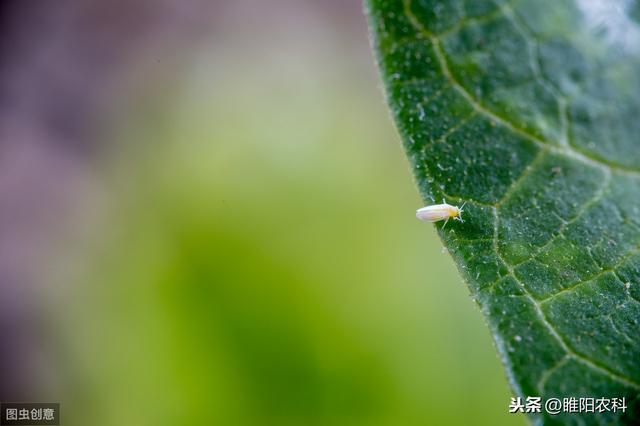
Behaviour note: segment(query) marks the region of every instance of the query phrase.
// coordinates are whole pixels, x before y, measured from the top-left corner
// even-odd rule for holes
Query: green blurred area
[[[72,371],[69,395],[61,401],[66,424],[117,425],[470,425],[524,424],[524,417],[507,414],[510,391],[484,322],[432,227],[414,219],[414,210],[422,205],[381,95],[372,62],[335,57],[333,69],[316,56],[300,54],[270,62],[265,56],[246,60],[225,52],[213,52],[184,67],[173,86],[136,111],[115,136],[121,151],[104,176],[111,206],[95,232],[94,249],[78,256],[88,263],[88,273],[77,282],[65,316]]]

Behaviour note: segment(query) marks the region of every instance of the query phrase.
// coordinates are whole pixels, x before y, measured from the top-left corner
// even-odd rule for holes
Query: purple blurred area
[[[185,41],[205,24],[201,19],[206,2],[195,0],[177,2],[165,1],[34,1],[14,0],[1,2],[0,67],[0,343],[0,401],[27,399],[47,386],[48,363],[52,360],[46,333],[46,318],[36,293],[44,291],[45,280],[39,277],[39,265],[46,261],[53,235],[60,226],[68,226],[72,216],[74,189],[90,177],[90,167],[99,147],[98,130],[104,123],[108,99],[120,76],[150,48]]]
[[[285,26],[304,26],[309,19],[317,20],[341,33],[359,33],[359,43],[364,43],[366,31],[360,1],[322,0],[305,1],[285,0],[276,1],[144,0],[3,0],[0,7],[0,401],[30,399],[35,389],[46,392],[48,367],[54,357],[45,335],[47,318],[36,294],[46,290],[40,267],[57,248],[51,244],[65,244],[65,229],[73,227],[77,188],[91,185],[94,167],[105,151],[114,148],[105,144],[104,134],[112,123],[114,107],[121,101],[123,87],[136,86],[132,70],[162,67],[162,73],[180,65],[180,52],[187,51],[205,36],[222,45],[230,38],[241,38],[259,48],[260,38],[281,37],[280,29]]]

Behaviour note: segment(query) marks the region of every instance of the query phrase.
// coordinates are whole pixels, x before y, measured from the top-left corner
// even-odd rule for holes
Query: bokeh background
[[[359,0],[233,0],[11,0],[0,2],[0,400],[61,401],[64,425],[474,425],[526,424],[523,416],[507,414],[510,390],[483,320],[432,227],[414,219],[420,200],[386,107],[369,45],[365,20]]]

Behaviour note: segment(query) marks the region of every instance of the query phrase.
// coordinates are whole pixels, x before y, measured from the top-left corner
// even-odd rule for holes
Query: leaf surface
[[[612,412],[531,416],[535,422],[569,424],[640,423],[640,48],[639,5],[628,2],[605,2],[585,0],[525,0],[507,1],[445,0],[368,0],[366,4],[372,37],[389,104],[425,204],[467,202],[462,222],[435,225],[485,316],[515,394],[547,398],[626,398],[626,412]]]

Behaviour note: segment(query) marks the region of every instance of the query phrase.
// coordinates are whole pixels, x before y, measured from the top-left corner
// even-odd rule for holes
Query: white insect
[[[447,204],[443,198],[443,203],[435,205],[428,206],[421,208],[416,211],[416,217],[421,220],[427,222],[437,222],[445,219],[444,229],[448,220],[452,218],[461,222],[464,222],[461,216],[463,212],[463,208],[466,202],[460,207]]]

